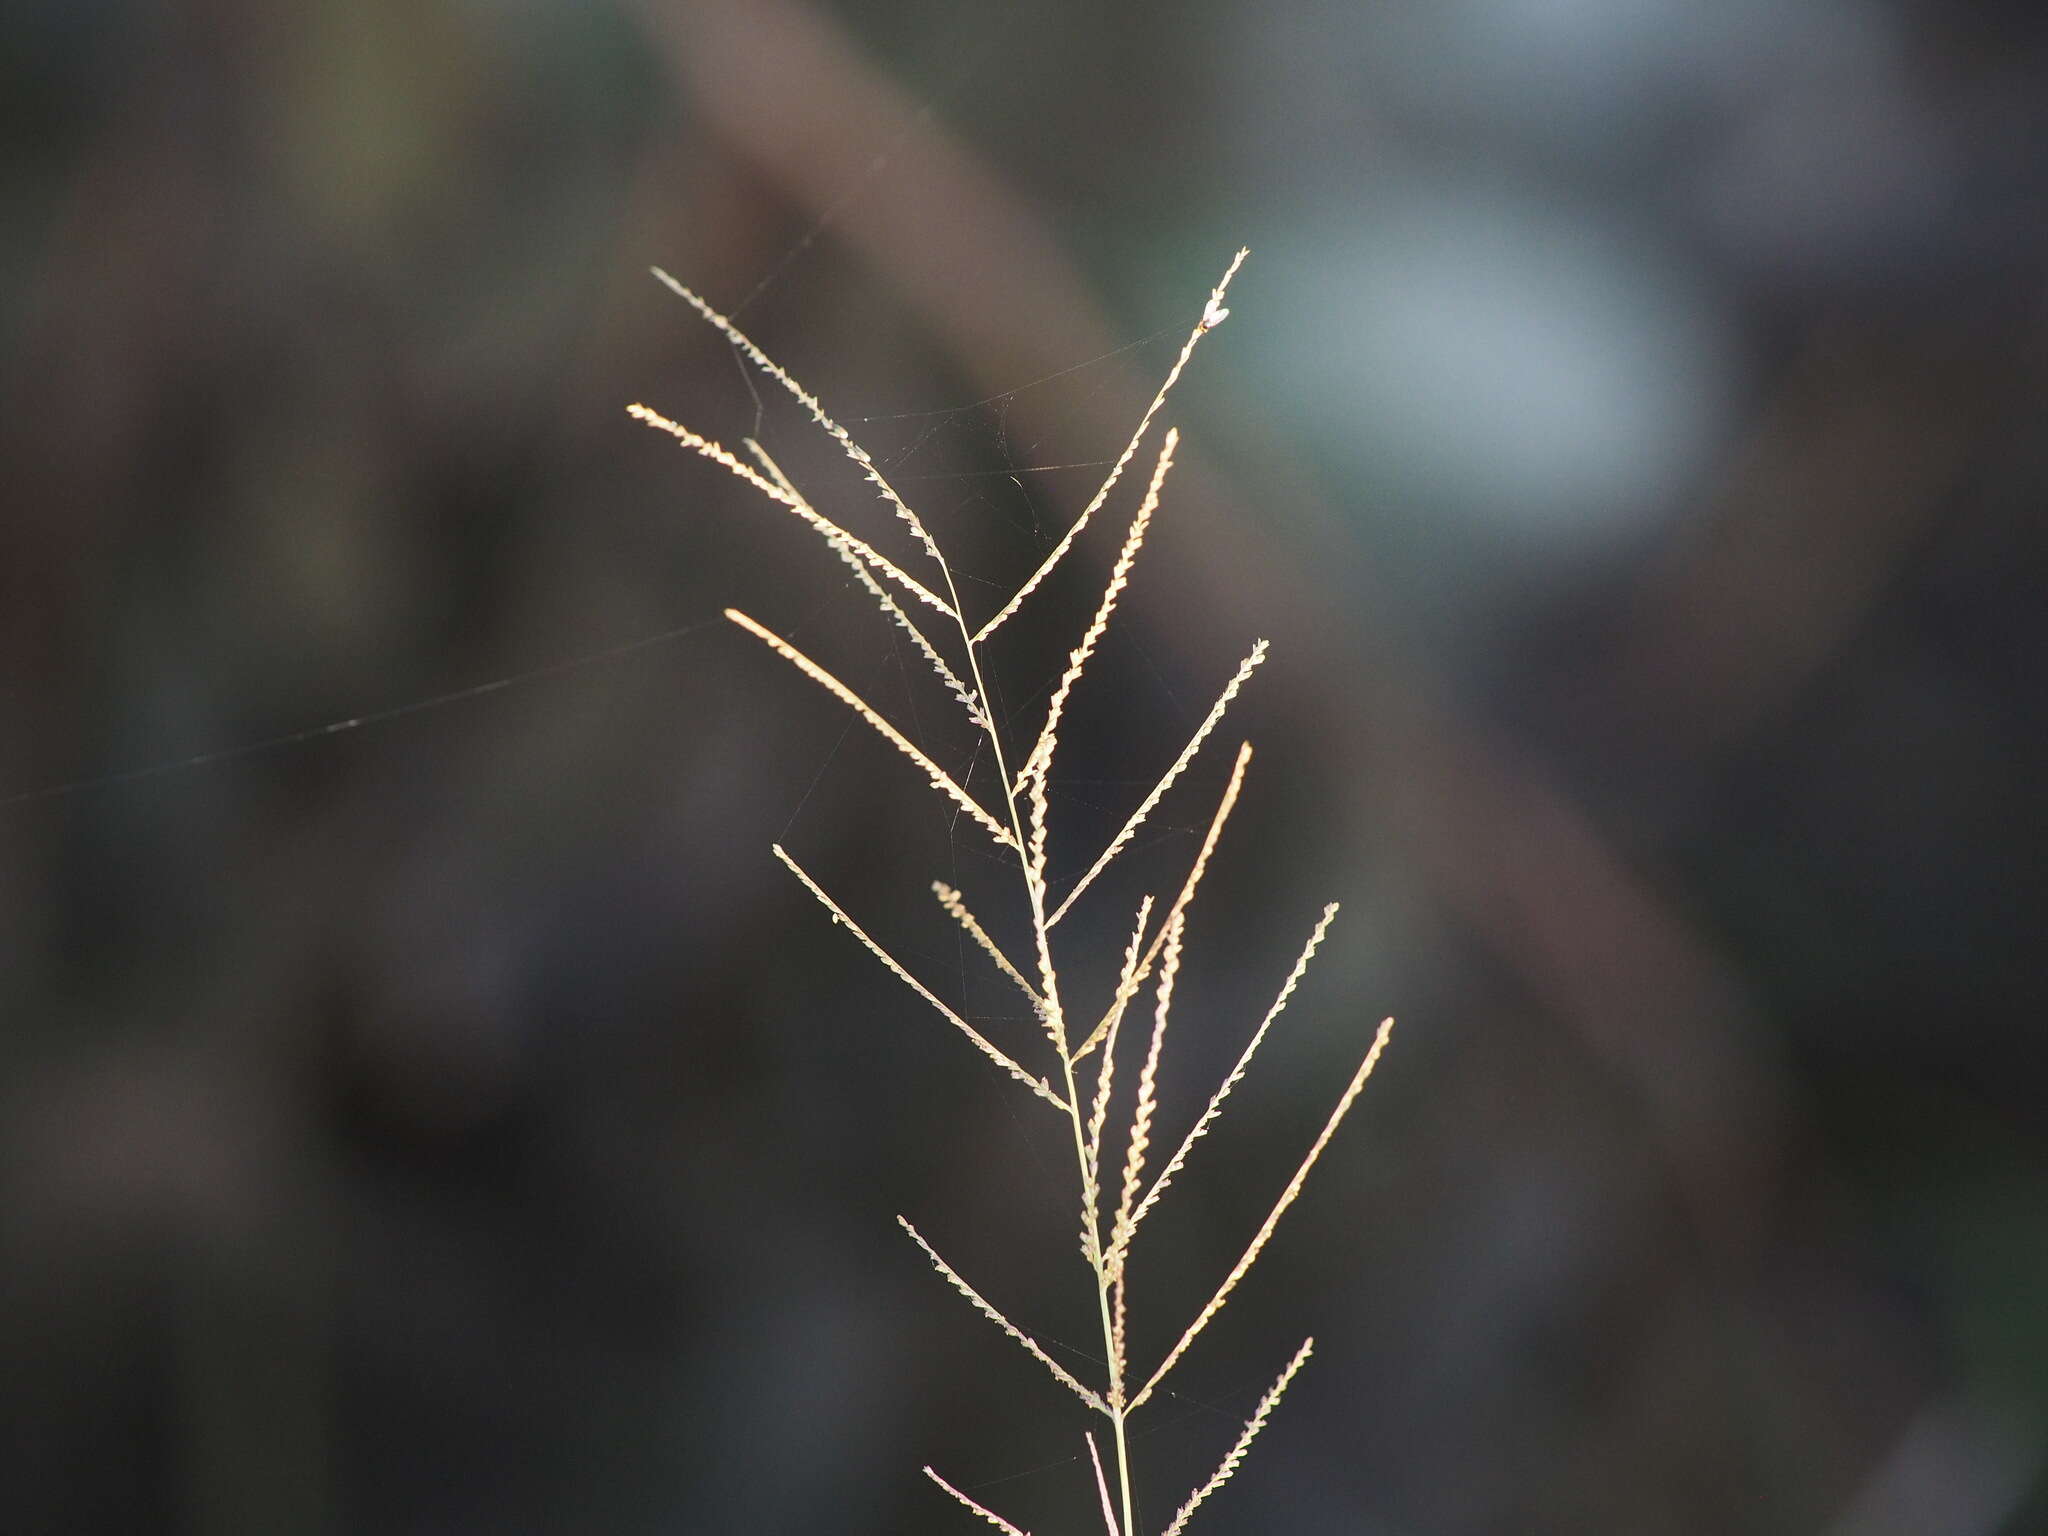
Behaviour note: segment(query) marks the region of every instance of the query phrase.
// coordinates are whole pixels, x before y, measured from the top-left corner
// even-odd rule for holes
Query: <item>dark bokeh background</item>
[[[906,657],[804,531],[622,414],[638,398],[731,442],[758,428],[815,494],[879,540],[892,532],[865,489],[644,270],[659,262],[728,308],[844,416],[987,582],[1025,569],[1084,500],[1234,247],[1255,253],[1172,410],[1189,446],[1058,798],[1083,831],[1168,755],[1254,634],[1276,647],[1238,722],[1262,750],[1192,941],[1181,1101],[1231,1052],[1325,898],[1348,902],[1330,951],[1154,1250],[1155,1332],[1233,1257],[1383,1012],[1403,1026],[1354,1123],[1142,1442],[1156,1514],[1201,1473],[1303,1332],[1320,1354],[1208,1526],[1269,1532],[1980,1535],[2048,1530],[2048,1148],[2043,1139],[2044,347],[2048,292],[2048,34],[2023,5],[1641,0],[838,6],[784,0],[28,3],[0,12],[5,191],[0,712],[0,1050],[0,1527],[11,1532],[945,1532],[970,1525],[916,1474],[928,1460],[1040,1531],[1092,1529],[1077,1416],[900,1238],[900,1209],[1048,1337],[1084,1346],[1059,1136],[812,908],[765,851],[779,837],[964,1007],[1003,1008],[922,893],[935,873],[991,900],[1002,872],[845,714],[716,617],[741,603],[967,759]],[[1053,591],[1011,648],[1014,701],[1040,687],[1087,599]],[[1229,745],[1194,774],[1130,881],[1176,879]]]

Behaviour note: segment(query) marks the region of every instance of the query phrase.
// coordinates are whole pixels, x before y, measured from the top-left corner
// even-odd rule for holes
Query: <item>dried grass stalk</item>
[[[642,405],[630,411],[805,520],[850,568],[885,619],[907,634],[990,752],[1002,804],[985,804],[831,672],[762,624],[733,609],[726,615],[847,706],[922,772],[935,791],[977,821],[1013,864],[1032,951],[1028,967],[1012,961],[952,885],[932,886],[943,909],[1022,995],[1044,1031],[1052,1071],[1038,1075],[992,1042],[877,942],[779,845],[773,851],[840,926],[975,1046],[991,1065],[1061,1111],[1070,1129],[1081,1208],[1080,1250],[1096,1298],[1106,1378],[1100,1387],[1086,1384],[963,1278],[906,1218],[898,1221],[944,1279],[1110,1427],[1107,1460],[1092,1433],[1086,1438],[1108,1536],[1139,1536],[1128,1426],[1253,1268],[1387,1046],[1391,1019],[1384,1024],[1292,1178],[1231,1270],[1141,1387],[1129,1390],[1130,1251],[1139,1228],[1183,1171],[1195,1142],[1206,1136],[1313,961],[1337,910],[1328,906],[1233,1067],[1149,1184],[1163,1061],[1193,901],[1245,783],[1251,748],[1242,744],[1195,857],[1163,914],[1144,897],[1110,991],[1084,1040],[1072,1043],[1055,929],[1177,785],[1267,652],[1263,639],[1254,645],[1190,739],[1117,831],[1053,904],[1052,768],[1067,707],[1107,634],[1162,501],[1180,437],[1169,429],[1095,609],[1050,694],[1038,729],[1020,758],[990,702],[983,648],[1066,558],[1122,478],[1199,342],[1228,315],[1223,299],[1246,254],[1241,250],[1212,291],[1172,366],[1101,486],[1036,569],[978,628],[965,615],[954,575],[932,534],[863,450],[810,393],[703,299],[665,274],[655,273],[764,373],[785,388],[855,464],[941,573],[936,591],[816,508],[760,445],[748,440],[758,471],[716,443]],[[1194,1512],[1232,1476],[1312,1348],[1305,1341],[1265,1395],[1216,1470],[1180,1507],[1162,1536],[1179,1536]],[[1116,1063],[1123,1019],[1157,969],[1153,1022],[1134,1084],[1120,1091]],[[1026,1533],[927,1467],[925,1475],[972,1514],[1009,1536]],[[954,633],[930,635],[896,597],[899,590],[942,616]],[[1105,1144],[1120,1136],[1123,1163],[1115,1179],[1104,1178]],[[1091,1093],[1084,1096],[1076,1068],[1099,1048]]]

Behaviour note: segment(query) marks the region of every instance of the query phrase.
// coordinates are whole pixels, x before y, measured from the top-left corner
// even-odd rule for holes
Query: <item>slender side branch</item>
[[[991,1042],[921,982],[853,920],[780,845],[772,845],[773,854],[790,869],[839,924],[845,926],[881,963],[942,1015],[999,1068],[1062,1111],[1070,1113],[1068,1102],[1055,1092],[1045,1080],[1033,1076]]]
[[[867,590],[885,616],[908,635],[942,682],[962,706],[971,725],[979,730],[989,729],[988,717],[977,695],[954,671],[917,624],[876,579],[848,542],[842,539],[834,539],[831,546]]]
[[[1109,1272],[1121,1282],[1126,1256],[1138,1222],[1137,1206],[1153,1120],[1157,1111],[1157,1078],[1181,956],[1184,931],[1184,913],[1175,913],[1169,917],[1157,991],[1154,1027],[1140,1073],[1117,1213],[1112,1229],[1108,1261]]]
[[[1085,1432],[1084,1437],[1088,1446],[1098,1489],[1107,1536],[1121,1536],[1116,1519],[1113,1505],[1099,1450],[1092,1432]]]
[[[1194,1142],[1202,1137],[1218,1114],[1225,1099],[1245,1074],[1250,1061],[1269,1030],[1287,1004],[1323,940],[1339,908],[1335,902],[1327,906],[1274,1001],[1228,1075],[1209,1100],[1207,1106],[1158,1175],[1133,1216],[1131,1225],[1135,1229],[1166,1189],[1187,1158]]]
[[[687,287],[657,267],[651,273],[685,301],[732,342],[763,372],[778,382],[806,409],[816,423],[831,435],[923,545],[929,556],[944,570],[948,566],[923,523],[879,471],[867,451],[860,447],[845,429],[825,412],[820,401],[770,358],[728,318]]]
[[[1053,694],[1041,730],[1018,775],[1017,786],[1021,792],[1036,774],[1041,789],[1049,768],[1066,702],[1106,629],[1119,596],[1128,584],[1129,575],[1155,509],[1178,442],[1177,430],[1169,428],[1144,497],[1130,527],[1096,611],[1079,644],[1070,653],[1069,664]],[[1034,833],[1041,842],[1044,813],[1041,799],[1034,804]]]
[[[1294,1376],[1313,1352],[1313,1338],[1304,1341],[1274,1384],[1262,1397],[1253,1415],[1216,1471],[1183,1505],[1162,1536],[1179,1536],[1196,1508],[1232,1476],[1242,1462],[1251,1443],[1263,1428]]]
[[[1281,1218],[1300,1193],[1309,1172],[1319,1158],[1371,1074],[1388,1041],[1394,1021],[1390,1017],[1381,1023],[1372,1045],[1308,1153],[1248,1247],[1225,1280],[1131,1402],[1133,1409],[1145,1402],[1193,1342],[1225,1304],[1232,1291],[1256,1261]]]
[[[749,436],[742,439],[743,444],[773,481],[793,498],[803,499],[794,482],[758,439]]]
[[[838,537],[827,536],[832,550],[843,560],[889,619],[909,636],[950,692],[962,704],[972,725],[979,729],[987,728],[987,716],[977,696],[956,674],[920,628],[873,575],[851,536],[842,532]],[[793,482],[762,444],[750,437],[743,441],[773,480],[792,496],[802,499]]]
[[[631,416],[676,438],[680,443],[723,467],[778,504],[783,505],[827,537],[843,537],[863,561],[892,580],[922,602],[957,620],[955,609],[875,549],[816,510],[784,480],[780,485],[756,472],[721,445],[641,404],[632,404],[627,409]]]
[[[959,890],[936,880],[931,887],[943,907],[993,961],[1022,991],[1042,1018],[1045,1007],[1043,998],[967,908]]]
[[[1086,1173],[1092,1179],[1100,1161],[1101,1144],[1106,1123],[1114,1070],[1115,1044],[1113,1037],[1104,1052],[1098,1073],[1097,1093],[1088,1127]],[[1141,901],[1119,974],[1116,996],[1120,998],[1134,997],[1141,982],[1138,977],[1141,951],[1154,898],[1148,894]],[[1122,1009],[1114,1007],[1106,1018],[1120,1018]],[[1093,1207],[1093,1191],[1091,1187],[1089,1203]]]
[[[1030,1536],[1007,1520],[980,1504],[957,1488],[936,1472],[930,1465],[922,1467],[923,1473],[931,1480],[960,1503],[987,1522],[1010,1536]]]
[[[1048,1369],[1055,1378],[1087,1406],[1106,1415],[1110,1414],[1110,1408],[1099,1395],[1079,1381],[983,1297],[939,1255],[908,1219],[899,1215],[897,1219],[904,1230],[918,1245],[941,1274],[973,1305]]]
[[[1229,781],[1182,888],[1166,915],[1168,924],[1188,909],[1226,822],[1238,798],[1252,752],[1249,742],[1242,743]],[[1166,929],[1163,924],[1126,983],[1121,983],[1108,1011],[1072,1057],[1079,1060],[1098,1044],[1145,981],[1164,942]]]
[[[740,611],[728,608],[724,610],[726,618],[756,637],[814,681],[855,710],[876,732],[926,773],[929,782],[967,810],[1003,846],[1018,848],[1016,837],[906,737],[844,683],[784,639]]]
[[[1047,927],[1055,926],[1104,869],[1115,858],[1172,785],[1192,761],[1209,734],[1214,730],[1250,675],[1264,661],[1269,645],[1261,638],[1240,665],[1187,745],[1093,864],[1048,917]]]
[[[1221,301],[1228,286],[1249,252],[1241,248],[1212,292],[1203,316],[1189,335],[1167,376],[1141,417],[1137,427],[1100,488],[1040,566],[1001,609],[972,636],[977,645],[1011,617],[1063,559],[1096,511],[1102,506],[1136,452],[1152,422],[1183,371],[1196,346],[1214,326],[1209,317],[1221,313]]]
[[[1122,1408],[1128,1372],[1127,1294],[1129,1249],[1135,1232],[1134,1204],[1141,1184],[1152,1124],[1157,1111],[1157,1077],[1182,951],[1184,916],[1176,912],[1168,921],[1158,983],[1154,1025],[1137,1085],[1132,1123],[1128,1138],[1122,1183],[1104,1267],[1112,1290],[1111,1369],[1112,1403]],[[1114,1049],[1113,1041],[1104,1058],[1107,1062]]]

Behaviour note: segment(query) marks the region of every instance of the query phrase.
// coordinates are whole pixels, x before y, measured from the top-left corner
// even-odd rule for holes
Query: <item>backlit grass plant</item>
[[[1264,640],[1252,646],[1196,730],[1104,846],[1076,857],[1050,847],[1048,795],[1068,703],[1103,638],[1155,517],[1179,438],[1167,429],[1100,598],[1029,736],[1001,718],[984,668],[988,643],[1062,564],[1123,477],[1198,344],[1228,315],[1222,300],[1246,253],[1241,250],[1219,281],[1164,380],[1099,489],[1030,576],[987,616],[969,613],[945,554],[872,459],[811,395],[714,308],[663,272],[655,274],[797,401],[854,462],[907,530],[912,557],[930,567],[924,580],[817,509],[754,441],[745,442],[753,462],[637,403],[630,412],[736,476],[813,527],[858,579],[887,620],[907,635],[988,748],[995,793],[976,795],[833,673],[762,623],[732,608],[725,615],[838,699],[916,767],[933,790],[975,822],[1009,870],[1031,952],[1009,954],[975,915],[966,892],[934,883],[938,904],[1022,998],[1045,1036],[1029,1055],[1000,1047],[894,957],[780,845],[773,854],[878,961],[1068,1129],[1081,1254],[1100,1327],[1103,1377],[1090,1383],[1072,1373],[940,1255],[908,1219],[898,1221],[946,1280],[1072,1394],[1105,1431],[1107,1459],[1092,1429],[1085,1436],[1108,1536],[1138,1536],[1129,1428],[1250,1271],[1385,1049],[1392,1021],[1383,1021],[1301,1162],[1236,1260],[1169,1349],[1156,1361],[1133,1361],[1129,1345],[1131,1256],[1141,1229],[1213,1124],[1322,943],[1338,908],[1327,906],[1232,1068],[1162,1160],[1159,1073],[1192,902],[1243,784],[1252,750],[1241,744],[1220,801],[1179,887],[1163,907],[1149,894],[1138,904],[1110,995],[1085,1001],[1068,982],[1060,926],[1189,767],[1267,651]],[[1211,1475],[1180,1504],[1161,1536],[1174,1536],[1235,1471],[1313,1347],[1303,1340]],[[1140,1030],[1148,992],[1151,1018],[1135,1082],[1117,1081],[1118,1043],[1124,1029]],[[925,1475],[983,1521],[1018,1536],[1019,1528],[927,1467]]]

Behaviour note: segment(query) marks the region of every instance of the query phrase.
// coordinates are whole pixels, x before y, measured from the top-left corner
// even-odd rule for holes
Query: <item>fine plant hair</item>
[[[1030,954],[1011,955],[972,912],[966,893],[939,881],[931,887],[941,909],[1025,1002],[1043,1034],[1038,1071],[985,1035],[894,957],[779,844],[771,850],[833,919],[1003,1073],[1064,1120],[1073,1149],[1080,1249],[1100,1326],[1104,1377],[1091,1384],[1074,1375],[939,1254],[908,1218],[898,1222],[943,1278],[1106,1425],[1107,1460],[1092,1430],[1085,1437],[1107,1536],[1138,1536],[1129,1427],[1246,1277],[1356,1099],[1388,1042],[1392,1019],[1382,1021],[1304,1157],[1229,1271],[1157,1363],[1134,1363],[1129,1350],[1130,1266],[1136,1236],[1217,1118],[1323,942],[1338,909],[1326,906],[1239,1057],[1163,1162],[1157,1155],[1160,1066],[1194,898],[1244,783],[1252,749],[1242,744],[1198,849],[1170,900],[1141,899],[1109,995],[1086,1003],[1067,982],[1054,932],[1190,766],[1268,650],[1256,641],[1190,738],[1101,849],[1055,859],[1049,831],[1049,787],[1068,703],[1105,635],[1155,517],[1179,442],[1178,431],[1166,429],[1095,611],[1076,642],[1029,741],[1001,721],[984,669],[987,644],[1058,568],[1121,481],[1195,349],[1229,314],[1222,301],[1247,252],[1240,250],[1213,290],[1169,371],[1098,490],[1027,579],[986,617],[969,614],[948,561],[925,524],[869,456],[803,387],[701,297],[659,270],[653,274],[724,335],[752,365],[789,392],[855,464],[908,533],[913,554],[932,568],[924,581],[817,509],[756,442],[744,443],[753,462],[638,403],[629,413],[720,466],[811,526],[858,579],[890,624],[907,635],[990,751],[997,794],[989,801],[973,793],[838,677],[769,627],[732,608],[725,615],[857,714],[995,845],[1028,925]],[[1182,1502],[1161,1536],[1179,1536],[1196,1510],[1231,1477],[1313,1348],[1303,1340],[1211,1475]],[[980,1519],[1012,1536],[1026,1533],[927,1466],[925,1476]],[[1135,1083],[1117,1081],[1118,1043],[1124,1027],[1147,1032]]]

